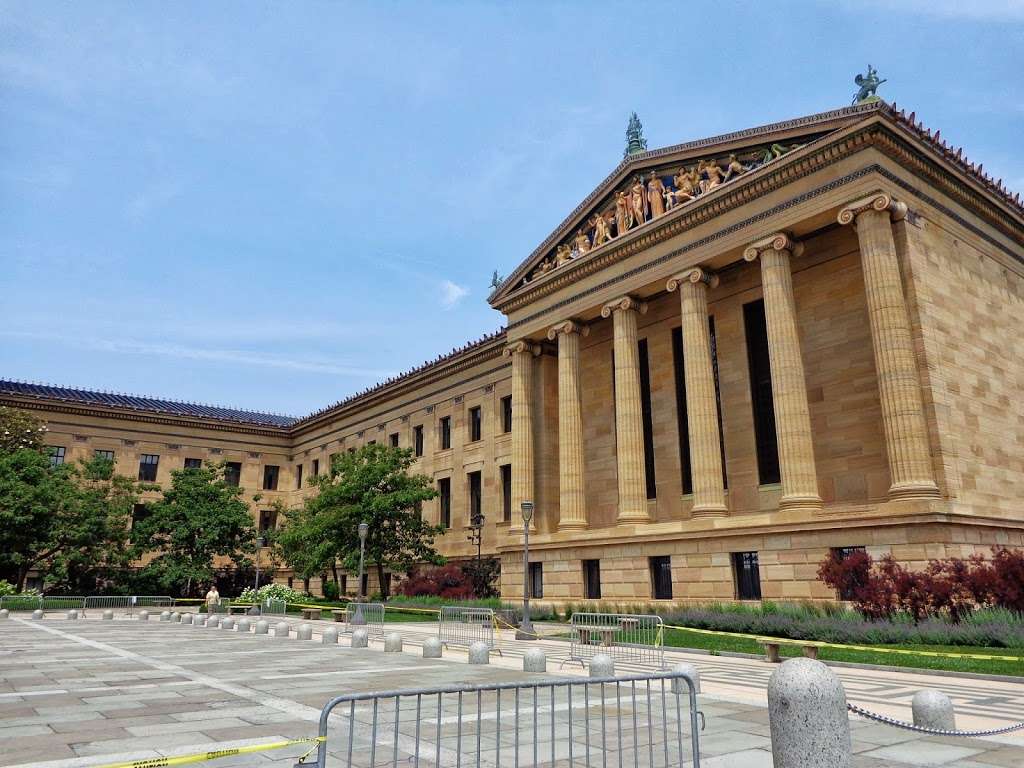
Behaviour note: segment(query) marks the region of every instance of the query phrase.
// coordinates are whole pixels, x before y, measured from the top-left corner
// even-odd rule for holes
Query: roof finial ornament
[[[866,75],[857,74],[853,81],[860,87],[853,99],[852,104],[856,105],[878,101],[881,99],[875,94],[878,86],[886,81],[886,79],[879,79],[877,71],[869,63]]]
[[[627,128],[626,134],[627,138],[627,146],[624,152],[624,157],[629,158],[627,157],[647,151],[647,144],[646,140],[643,136],[643,126],[635,110],[631,115]]]

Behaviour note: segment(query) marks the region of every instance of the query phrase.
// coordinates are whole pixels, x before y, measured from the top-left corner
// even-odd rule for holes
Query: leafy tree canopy
[[[47,428],[43,422],[28,412],[0,405],[0,454],[8,454],[20,449],[25,449],[41,451]]]

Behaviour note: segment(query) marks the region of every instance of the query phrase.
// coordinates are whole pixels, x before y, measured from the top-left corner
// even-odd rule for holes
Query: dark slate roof
[[[294,417],[267,413],[123,394],[85,390],[40,384],[0,380],[0,395],[6,394],[109,407],[144,412],[212,420],[227,421],[260,426],[287,428],[298,420]]]

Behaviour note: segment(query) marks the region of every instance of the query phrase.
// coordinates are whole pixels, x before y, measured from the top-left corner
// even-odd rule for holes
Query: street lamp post
[[[367,523],[361,522],[358,526],[358,533],[360,541],[359,582],[359,594],[357,601],[356,612],[349,622],[354,625],[366,625],[366,620],[363,614],[362,605],[366,598],[364,592],[364,581],[363,577],[364,571],[365,542],[369,527]]]
[[[265,544],[265,539],[261,536],[255,540],[256,547],[255,560],[255,590],[259,590],[259,572],[260,550]]]
[[[537,638],[530,617],[530,609],[529,598],[530,594],[529,585],[529,529],[534,511],[534,505],[532,501],[522,501],[521,506],[521,513],[524,526],[524,555],[523,566],[524,570],[523,587],[523,618],[515,636],[517,640],[532,640]]]

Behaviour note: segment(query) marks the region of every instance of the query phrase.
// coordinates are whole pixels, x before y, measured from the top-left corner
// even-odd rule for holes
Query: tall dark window
[[[133,508],[131,518],[131,526],[133,529],[149,516],[150,512],[146,505],[137,503],[133,505]]]
[[[482,423],[481,408],[477,406],[469,409],[469,441],[473,442],[481,440],[482,434]]]
[[[657,495],[655,472],[655,464],[653,434],[653,424],[648,346],[647,339],[641,339],[638,343],[639,376],[640,380],[645,467],[646,493],[646,499],[654,499]]]
[[[303,471],[303,464],[297,464],[295,468],[296,485],[296,489],[302,489]]]
[[[391,447],[395,448],[399,447],[399,433],[391,433],[389,437],[389,442]]]
[[[865,546],[846,546],[832,548],[833,552],[839,561],[843,561],[855,553],[862,552],[866,552]],[[848,588],[839,590],[838,594],[839,600],[850,600],[854,599],[853,590]]]
[[[681,328],[675,328],[672,332],[674,375],[676,387],[677,422],[678,429],[682,488],[684,494],[693,493],[691,460],[689,446],[689,433],[686,397],[685,368],[685,360]],[[718,369],[716,336],[713,316],[709,318],[709,329],[719,431],[721,459],[723,471],[723,487],[728,487],[725,463],[724,438]]]
[[[224,474],[225,482],[230,485],[236,486],[240,485],[241,466],[241,462],[226,462],[225,465]]]
[[[94,457],[111,461],[114,461],[114,451],[110,450],[105,450],[99,449],[94,451]]]
[[[329,455],[328,468],[327,466],[328,472],[331,472],[340,454],[336,452]]]
[[[743,305],[743,309],[753,410],[755,438],[760,484],[780,483],[780,472],[772,390],[772,384],[766,323],[763,299]]]
[[[413,429],[413,439],[414,455],[417,457],[422,457],[424,452],[423,427],[422,425],[416,425]]]
[[[531,562],[529,565],[530,598],[543,598],[543,563],[539,562]]]
[[[314,478],[319,476],[320,464],[319,459],[313,459],[311,467],[311,474]]]
[[[600,561],[597,559],[582,560],[583,570],[584,594],[586,599],[601,599],[600,569]]]
[[[671,560],[671,556],[653,556],[649,558],[649,563],[652,593],[654,599],[672,599],[672,581]]]
[[[362,577],[361,584],[361,597],[368,597],[368,583],[369,575],[365,572]]]
[[[502,488],[502,507],[503,521],[510,522],[512,513],[512,469],[511,464],[500,465],[500,472]]]
[[[512,395],[501,397],[501,409],[502,429],[503,433],[510,433],[512,430]]]
[[[744,552],[732,553],[732,557],[737,599],[744,600],[761,600],[761,594],[758,553],[754,552]]]
[[[259,527],[259,532],[262,534],[276,529],[277,517],[277,510],[272,509],[268,510],[260,510]]]
[[[444,416],[439,421],[439,428],[440,450],[446,450],[451,448],[451,416]]]
[[[469,501],[469,520],[470,524],[475,524],[482,512],[482,473],[478,471],[468,473]]]
[[[66,452],[66,448],[61,446],[47,446],[47,453],[48,453],[51,465],[55,467],[64,463]]]
[[[156,481],[159,459],[159,455],[141,454],[139,464],[139,473],[138,477],[140,481],[152,482]]]
[[[202,459],[198,458],[184,458],[184,469],[198,469],[202,468]]]
[[[340,595],[347,595],[347,580],[348,578],[347,574],[342,574],[340,577],[341,582],[340,587]]]
[[[450,528],[451,522],[451,482],[450,478],[442,478],[438,480],[439,508],[439,525],[446,529]]]
[[[279,466],[275,465],[266,465],[264,468],[263,489],[275,491],[278,489],[279,471]]]

